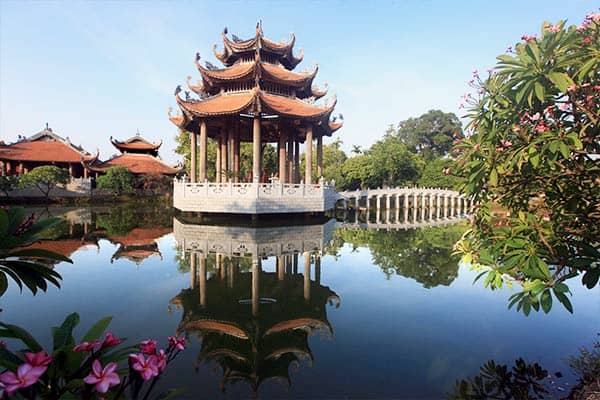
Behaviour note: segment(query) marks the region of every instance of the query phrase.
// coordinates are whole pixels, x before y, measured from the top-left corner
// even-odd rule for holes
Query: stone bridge
[[[473,204],[472,199],[468,199],[465,195],[453,190],[434,188],[384,188],[337,192],[343,209],[347,210],[352,208],[356,210],[364,209],[369,210],[373,207],[377,210],[384,209],[388,210],[393,209],[434,210],[437,215],[446,217],[449,216],[466,214]]]

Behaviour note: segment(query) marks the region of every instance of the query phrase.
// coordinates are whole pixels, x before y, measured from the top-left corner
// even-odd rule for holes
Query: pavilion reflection
[[[335,220],[316,225],[265,227],[240,227],[186,224],[174,219],[174,232],[176,241],[190,259],[190,288],[182,290],[170,303],[183,309],[183,316],[178,328],[179,332],[198,336],[202,342],[196,365],[215,363],[222,369],[221,389],[225,390],[228,384],[243,381],[250,385],[255,396],[264,381],[274,379],[291,384],[290,367],[305,361],[313,362],[313,354],[308,344],[309,337],[317,332],[324,336],[332,337],[333,329],[327,317],[327,304],[339,306],[340,298],[333,290],[321,284],[321,251],[332,239]],[[274,272],[263,271],[263,262],[274,256],[276,265]]]

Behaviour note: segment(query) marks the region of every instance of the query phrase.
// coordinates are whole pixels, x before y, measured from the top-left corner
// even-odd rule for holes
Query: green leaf
[[[72,260],[65,256],[51,251],[40,249],[24,249],[10,252],[9,255],[15,257],[19,257],[36,258],[52,260],[61,261],[72,263]]]
[[[563,142],[561,142],[559,146],[560,151],[564,158],[567,159],[570,157],[570,151],[567,145]]]
[[[565,73],[555,72],[550,72],[547,76],[548,78],[561,92],[566,93],[568,87],[574,84],[573,80]]]
[[[549,290],[547,289],[543,291],[541,296],[540,299],[541,306],[544,312],[547,314],[550,310],[552,306],[552,297]]]
[[[3,328],[0,332],[0,337],[20,339],[28,348],[34,352],[38,352],[43,349],[41,345],[35,340],[31,334],[22,328],[18,326],[4,323],[0,322],[0,327]]]
[[[537,82],[535,82],[534,86],[534,90],[537,98],[542,102],[544,101],[545,97],[545,90],[541,83]]]
[[[591,289],[595,287],[600,279],[600,269],[596,268],[598,269],[593,269],[588,271],[583,275],[582,279],[582,283],[589,289]]]
[[[567,296],[563,293],[554,290],[554,293],[557,298],[562,305],[572,314],[573,312],[572,304],[571,303]]]
[[[8,350],[0,346],[0,366],[6,368],[10,370],[15,371],[19,365],[23,363],[23,360],[22,360],[14,354]]]
[[[489,181],[491,186],[497,186],[498,182],[498,174],[496,169],[495,168],[491,170],[490,175]]]
[[[106,329],[111,322],[113,317],[109,316],[101,319],[96,322],[88,331],[81,340],[81,342],[91,342],[99,338]]]
[[[66,317],[61,326],[53,328],[53,339],[54,351],[68,345],[74,344],[74,340],[72,334],[73,329],[79,324],[80,318],[77,313],[72,313]]]
[[[554,286],[554,290],[559,292],[561,293],[565,293],[569,291],[569,290],[568,286],[564,283],[559,283]]]

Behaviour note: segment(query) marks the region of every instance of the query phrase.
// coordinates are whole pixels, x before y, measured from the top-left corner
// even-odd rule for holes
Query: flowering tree
[[[127,392],[135,399],[140,398],[147,399],[156,382],[168,365],[185,348],[186,338],[169,337],[167,349],[159,349],[157,339],[148,339],[135,346],[119,347],[124,341],[106,330],[111,321],[111,317],[104,318],[95,323],[77,345],[71,333],[79,322],[79,315],[74,313],[66,317],[61,326],[52,328],[53,338],[53,350],[49,355],[42,347],[26,330],[14,325],[0,323],[0,337],[16,339],[28,347],[23,351],[11,352],[5,342],[0,342],[0,367],[5,369],[0,375],[0,397],[39,398],[124,398]],[[119,363],[128,360],[128,369],[119,368]],[[149,382],[149,387],[145,387],[145,382]]]
[[[478,203],[473,220],[473,227],[456,246],[464,261],[473,265],[485,279],[484,284],[493,289],[517,283],[523,290],[511,296],[509,307],[515,305],[527,315],[533,309],[549,312],[554,297],[572,312],[567,281],[579,275],[588,288],[595,287],[600,277],[600,167],[598,159],[600,152],[600,14],[589,14],[581,25],[566,27],[564,20],[555,25],[543,23],[541,37],[524,35],[521,42],[499,57],[496,67],[483,79],[475,71],[471,86],[477,90],[477,95],[467,95],[471,136],[460,141],[455,148],[463,153],[459,157],[459,173],[467,179],[463,190]],[[493,203],[510,210],[506,218],[493,218],[490,210]]]
[[[69,175],[67,170],[51,165],[45,165],[34,168],[28,173],[21,176],[19,182],[19,186],[23,188],[34,187],[38,189],[43,195],[48,200],[51,190],[60,185],[64,185],[68,183]]]

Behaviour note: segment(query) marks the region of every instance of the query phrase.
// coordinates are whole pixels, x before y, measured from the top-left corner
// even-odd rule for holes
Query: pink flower
[[[551,106],[547,106],[544,110],[544,114],[552,114],[554,110],[555,106],[553,105],[549,105]]]
[[[120,344],[124,341],[123,340],[114,336],[111,332],[106,332],[104,340],[102,343],[101,348],[105,348],[115,346]]]
[[[508,140],[501,140],[501,143],[502,147],[507,148],[511,147],[513,143]]]
[[[476,68],[474,71],[473,69],[472,75],[474,78],[478,78],[479,76],[478,70]]]
[[[153,339],[147,339],[149,340],[142,341],[140,344],[140,349],[141,353],[148,355],[151,355],[155,353],[156,348],[157,340]]]
[[[140,353],[141,354],[130,354],[129,359],[130,365],[132,369],[140,373],[143,380],[146,381],[150,379],[159,375],[158,364],[158,359],[156,355],[152,355],[145,359],[144,355]]]
[[[28,352],[24,354],[24,356],[27,362],[34,367],[48,367],[52,360],[52,356],[49,356],[43,349],[41,352],[35,353]]]
[[[28,387],[36,383],[40,377],[44,374],[48,367],[37,366],[33,366],[28,363],[24,363],[18,366],[17,372],[7,371],[0,375],[0,381],[4,386],[4,390],[9,397],[15,392],[20,389]]]
[[[600,85],[596,85],[592,88],[596,91],[600,91]]]
[[[506,49],[507,54],[508,53],[512,53],[513,49],[513,48],[512,46],[508,46]]]
[[[516,125],[515,124],[512,128],[512,131],[515,132],[519,132],[520,130],[520,126]]]
[[[479,143],[475,144],[473,147],[473,151],[477,152],[480,148],[481,144]]]
[[[549,131],[550,129],[543,121],[539,123],[536,126],[535,130],[539,133],[541,133]]]
[[[526,42],[528,43],[537,39],[537,35],[535,34],[533,35],[522,35],[521,39]]]
[[[550,217],[547,213],[547,215],[543,216],[542,220],[547,222],[550,221]]]
[[[88,352],[93,352],[96,346],[100,344],[100,340],[95,340],[92,342],[83,342],[73,347],[73,351],[76,352],[83,352],[81,351]]]
[[[120,384],[120,379],[118,374],[114,372],[117,368],[117,364],[113,362],[107,364],[103,369],[100,361],[97,358],[92,365],[92,370],[89,375],[84,378],[83,380],[86,384],[95,385],[95,390],[100,393],[106,393],[110,387]]]
[[[450,175],[451,171],[451,169],[449,168],[444,168],[442,171],[443,174],[446,175]]]
[[[165,351],[162,349],[157,352],[156,358],[157,356],[157,364],[158,372],[161,373],[164,371],[167,365],[167,359]]]
[[[9,348],[8,347],[8,345],[5,341],[1,340],[0,341],[0,347],[1,347],[5,349]]]
[[[540,113],[538,112],[532,116],[530,116],[530,120],[532,121],[536,121],[540,119]]]
[[[586,37],[585,39],[584,37],[583,44],[586,46],[592,45],[593,41],[591,37]]]
[[[169,338],[168,336],[169,345],[169,349],[171,349],[184,350],[187,339],[183,337],[179,338],[179,337],[170,336]]]

